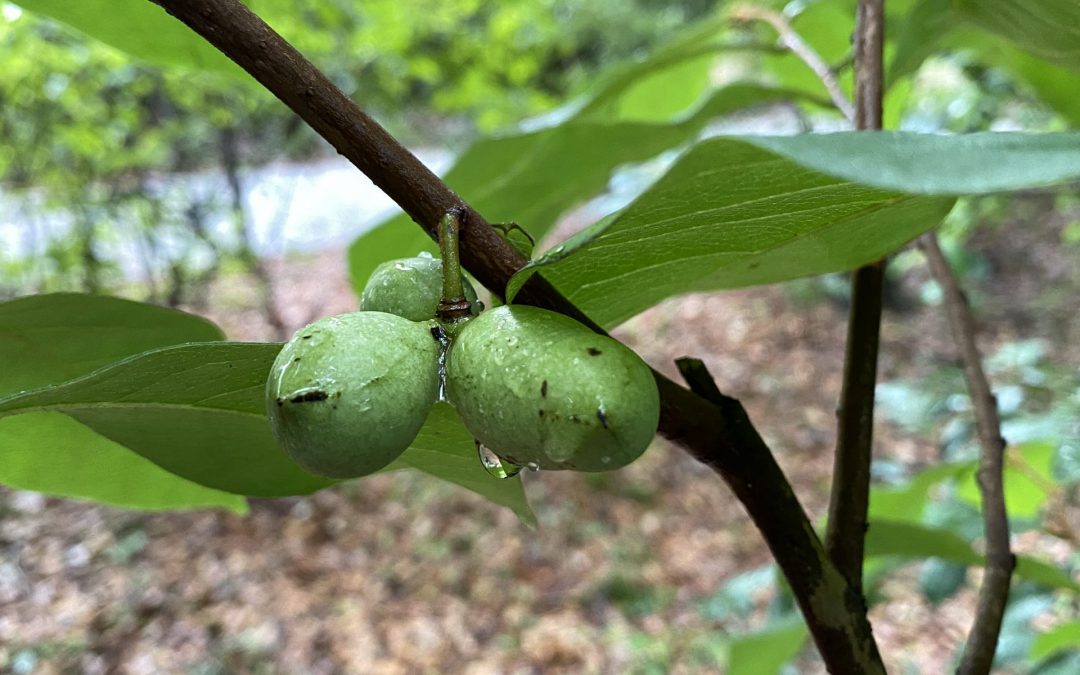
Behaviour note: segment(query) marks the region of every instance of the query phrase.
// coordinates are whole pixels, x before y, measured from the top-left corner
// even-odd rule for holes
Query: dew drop
[[[532,472],[536,472],[540,470],[539,464],[535,462],[528,462],[525,466],[528,470]]]
[[[504,462],[491,450],[477,441],[476,443],[479,457],[483,467],[489,474],[497,478],[504,479],[508,479],[517,475],[520,471],[522,467],[510,462]]]
[[[419,253],[418,253],[416,257],[428,259],[433,259],[433,255],[429,252],[427,251],[423,251]]]
[[[611,457],[609,456],[604,456],[601,458],[601,462],[605,464],[609,464],[611,461]]]
[[[412,266],[402,262],[397,262],[393,265],[395,269],[403,271],[409,271],[413,269]]]

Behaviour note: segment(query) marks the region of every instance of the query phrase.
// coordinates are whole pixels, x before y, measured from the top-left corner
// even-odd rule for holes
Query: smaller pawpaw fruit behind
[[[368,311],[388,312],[415,321],[425,321],[435,317],[442,290],[442,261],[424,252],[414,257],[387,261],[376,267],[361,293],[361,309]],[[481,311],[475,291],[470,283],[463,278],[465,296],[472,304],[474,316]]]
[[[520,305],[508,305],[486,311],[467,323],[453,341],[446,360],[446,395],[475,439],[504,460],[545,469],[570,469],[582,471],[606,471],[628,465],[646,450],[657,430],[659,415],[659,395],[650,368],[632,351],[612,338],[597,334],[571,318],[542,309]]]
[[[393,314],[378,312],[357,312],[324,318],[298,331],[279,353],[273,365],[266,386],[266,404],[273,434],[288,456],[310,472],[330,478],[348,478],[370,474],[387,466],[405,451],[417,435],[438,396],[440,345],[431,332],[436,322],[415,322]]]

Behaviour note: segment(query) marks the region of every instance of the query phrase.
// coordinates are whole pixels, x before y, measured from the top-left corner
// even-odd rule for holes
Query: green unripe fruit
[[[424,252],[415,257],[388,261],[381,264],[374,270],[361,295],[361,307],[365,310],[391,313],[415,321],[424,321],[434,318],[442,292],[442,261]],[[475,291],[469,282],[463,278],[465,296],[472,304],[474,314],[478,314],[480,310]]]
[[[356,312],[322,319],[300,330],[283,348],[273,364],[266,386],[267,409],[274,435],[287,454],[306,470],[325,477],[346,478],[367,475],[385,467],[405,451],[416,436],[438,396],[440,343],[433,336],[434,321],[418,323],[392,314],[379,312]]]
[[[580,323],[562,315],[529,306],[511,305],[488,310],[466,324],[451,345],[446,364],[446,394],[466,426],[478,441],[504,460],[543,469],[572,469],[580,471],[607,471],[627,465],[645,452],[657,429],[659,417],[659,395],[651,370],[635,353],[614,339],[594,333]]]

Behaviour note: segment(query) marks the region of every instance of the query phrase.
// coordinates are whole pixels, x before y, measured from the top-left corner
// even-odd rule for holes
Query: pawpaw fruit
[[[425,321],[435,317],[442,290],[442,261],[425,253],[413,257],[387,261],[376,267],[361,293],[361,309],[368,311],[377,311],[390,313],[415,321]],[[463,286],[466,299],[472,304],[472,314],[479,314],[480,308],[474,287],[463,277]]]
[[[643,453],[656,433],[659,417],[659,395],[650,368],[632,351],[611,337],[599,335],[569,317],[531,306],[507,305],[487,311],[468,321],[453,340],[446,358],[446,395],[468,429],[478,441],[504,460],[532,468],[607,471],[627,465]]]
[[[406,450],[422,426],[439,393],[439,359],[441,347],[432,330],[438,330],[434,321],[417,322],[386,312],[357,312],[324,318],[298,331],[279,353],[273,365],[266,386],[266,404],[273,434],[286,453],[304,469],[327,478],[348,478],[370,474],[387,466]]]

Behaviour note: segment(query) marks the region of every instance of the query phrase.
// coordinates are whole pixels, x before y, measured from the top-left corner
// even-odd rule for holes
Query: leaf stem
[[[455,323],[470,317],[471,304],[465,296],[459,254],[459,238],[462,213],[460,209],[450,209],[440,220],[438,232],[438,240],[442,261],[442,294],[437,309],[437,316],[442,322]]]

